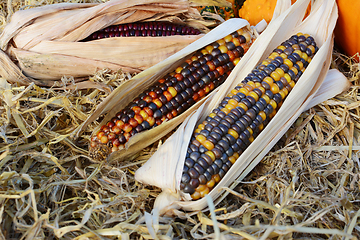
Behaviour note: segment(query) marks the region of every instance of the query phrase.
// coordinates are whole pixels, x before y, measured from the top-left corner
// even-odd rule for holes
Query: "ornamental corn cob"
[[[151,22],[147,22],[133,23],[114,25],[107,27],[92,34],[82,41],[88,41],[105,38],[116,37],[144,36],[150,36],[154,37],[159,36],[187,35],[197,35],[201,33],[200,30],[187,26],[166,22],[159,22],[153,21]]]
[[[200,199],[210,192],[213,187],[219,182],[234,163],[272,118],[307,66],[318,49],[313,38],[307,35],[298,34],[293,36],[274,50],[269,57],[259,65],[236,87],[226,96],[217,108],[200,124],[194,132],[189,145],[184,165],[180,186],[181,191],[190,195],[193,200]]]
[[[252,35],[247,31],[240,29],[198,51],[190,58],[172,72],[166,75],[162,78],[154,85],[150,87],[136,98],[123,109],[114,116],[107,124],[102,126],[99,132],[91,138],[90,147],[90,155],[95,159],[102,159],[109,153],[122,149],[131,136],[135,134],[159,125],[163,122],[169,120],[185,111],[196,102],[200,100],[211,91],[222,83],[252,43],[253,39]]]

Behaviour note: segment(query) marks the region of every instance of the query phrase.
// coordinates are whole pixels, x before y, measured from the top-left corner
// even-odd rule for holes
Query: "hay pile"
[[[89,126],[79,139],[71,139],[71,134],[95,109],[98,104],[117,86],[132,77],[125,73],[110,74],[106,71],[100,71],[88,80],[108,86],[103,88],[84,90],[53,88],[43,88],[33,85],[22,87],[8,84],[4,78],[0,80],[0,239],[152,239],[156,229],[158,239],[199,239],[219,237],[225,239],[355,239],[360,238],[360,91],[360,66],[335,50],[332,66],[344,72],[353,85],[348,91],[303,113],[288,132],[248,177],[235,188],[222,203],[213,210],[189,215],[187,219],[161,218],[148,227],[144,221],[146,213],[151,211],[155,198],[161,190],[138,184],[134,179],[134,173],[151,155],[166,138],[143,150],[135,160],[112,163],[94,163],[89,159],[87,148],[89,137],[96,124]],[[32,1],[0,1],[1,30],[5,26],[11,14],[18,9],[37,5]],[[64,85],[73,79],[62,78]],[[40,4],[56,3],[44,1]]]

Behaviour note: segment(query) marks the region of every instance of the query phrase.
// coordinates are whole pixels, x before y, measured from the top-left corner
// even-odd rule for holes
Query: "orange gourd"
[[[277,1],[278,0],[246,0],[243,5],[241,9],[239,11],[239,17],[247,20],[250,24],[254,26],[258,23],[263,19],[268,23],[269,23],[272,18],[275,8]],[[309,15],[310,9],[310,3],[309,6],[306,12],[305,16]],[[292,5],[295,1],[297,0],[292,0]]]
[[[360,16],[357,14],[360,9],[360,1],[346,0],[336,0],[338,7],[338,13],[339,15],[334,33],[335,33],[335,39],[336,45],[348,55],[351,56],[355,55],[356,53],[360,53]],[[355,60],[359,61],[359,56],[355,56]]]

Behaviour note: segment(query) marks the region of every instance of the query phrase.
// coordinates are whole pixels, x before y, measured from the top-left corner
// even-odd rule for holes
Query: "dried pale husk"
[[[317,0],[313,6],[311,14],[304,20],[302,20],[309,0],[298,1],[277,17],[273,19],[267,28],[258,38],[230,75],[226,83],[193,114],[187,118],[179,128],[136,173],[135,177],[138,181],[160,187],[163,191],[157,198],[155,202],[154,211],[170,215],[174,214],[182,215],[177,209],[181,208],[188,211],[202,210],[208,206],[205,198],[191,202],[190,195],[181,193],[179,189],[186,151],[192,134],[197,124],[201,122],[219,103],[228,92],[232,89],[263,59],[271,53],[271,51],[292,35],[300,32],[312,35],[316,40],[319,50],[275,116],[261,133],[239,158],[223,178],[209,194],[216,205],[228,194],[222,191],[223,187],[235,187],[258,163],[282,136],[301,113],[311,104],[312,106],[341,92],[349,87],[349,83],[342,74],[334,70],[329,72],[333,42],[332,34],[337,18],[337,8],[335,0]],[[318,91],[326,76],[329,81]],[[281,0],[277,4],[284,4]],[[276,7],[283,10],[282,6]],[[320,94],[314,98],[316,93]]]
[[[0,59],[6,65],[0,69],[1,75],[10,81],[25,84],[35,79],[44,80],[35,83],[44,86],[52,86],[54,82],[64,76],[71,76],[75,78],[85,77],[105,68],[115,71],[122,70],[132,73],[136,73],[148,68],[172,55],[203,35],[159,37],[147,37],[110,38],[87,42],[78,42],[94,32],[111,25],[127,23],[138,21],[168,21],[195,27],[205,33],[209,30],[206,25],[214,23],[204,21],[197,10],[191,7],[189,0],[153,0],[149,1],[139,0],[114,0],[99,4],[74,4],[68,3],[56,4],[30,9],[18,11],[12,16],[11,21],[0,35],[0,44],[1,50],[17,63],[19,69],[15,69],[2,53]],[[25,74],[20,81],[15,77],[20,70]]]
[[[201,38],[165,60],[150,68],[142,72],[120,86],[116,89],[101,103],[90,117],[85,121],[77,132],[81,132],[87,125],[93,122],[100,116],[106,114],[99,126],[94,130],[93,134],[97,133],[102,125],[106,124],[109,120],[115,116],[117,112],[124,108],[136,97],[159,79],[179,66],[179,63],[184,61],[188,57],[196,51],[215,41],[224,37],[232,32],[242,28],[246,28],[250,31],[256,31],[250,29],[247,21],[242,19],[232,19],[223,23]],[[195,104],[183,113],[176,117],[152,129],[137,134],[130,138],[124,149],[114,152],[108,156],[107,161],[121,160],[135,154],[142,149],[166,135],[177,126],[188,116],[192,113],[210,96],[216,94],[217,88],[212,93]]]

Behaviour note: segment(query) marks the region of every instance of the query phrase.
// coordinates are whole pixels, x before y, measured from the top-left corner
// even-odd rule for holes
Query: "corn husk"
[[[99,4],[77,4],[67,3],[55,4],[16,12],[0,36],[0,49],[8,55],[8,59],[4,53],[0,54],[0,60],[5,66],[0,67],[0,74],[9,81],[24,84],[38,80],[37,85],[52,86],[54,82],[64,76],[80,79],[105,68],[115,71],[121,69],[126,72],[136,73],[148,68],[165,59],[202,36],[203,34],[198,35],[159,37],[155,38],[151,37],[108,38],[87,42],[78,42],[94,32],[111,25],[143,21],[168,21],[197,28],[204,33],[208,31],[207,25],[213,23],[204,21],[197,10],[191,7],[189,0],[153,0],[149,1],[139,0],[114,0]],[[16,77],[22,70],[21,81]],[[17,63],[17,70],[10,59]]]
[[[256,34],[256,30],[250,30],[247,20],[239,19],[232,19],[223,23],[201,38],[165,60],[150,68],[142,72],[120,86],[116,89],[101,103],[90,117],[85,121],[77,132],[78,133],[85,129],[87,125],[93,122],[99,117],[106,114],[99,126],[94,130],[93,134],[97,133],[102,125],[106,124],[109,120],[115,116],[117,112],[123,109],[136,97],[159,79],[176,68],[188,57],[198,50],[215,41],[222,38],[235,31],[241,28],[246,28]],[[136,134],[126,143],[125,148],[108,155],[107,161],[121,160],[133,155],[152,143],[163,137],[171,131],[183,121],[188,116],[192,113],[210,96],[216,93],[216,88],[212,93],[195,104],[183,113],[176,117],[152,129]]]
[[[224,177],[209,194],[216,205],[226,196],[227,192],[222,191],[224,187],[234,188],[258,163],[283,135],[297,118],[309,105],[313,106],[341,92],[349,87],[349,83],[342,74],[334,70],[329,72],[333,43],[333,31],[337,17],[337,8],[335,0],[317,0],[312,7],[312,13],[303,21],[303,16],[310,0],[298,0],[295,4],[274,18],[266,29],[255,42],[230,75],[227,81],[216,94],[211,96],[195,113],[188,117],[178,129],[136,173],[135,177],[138,181],[157,186],[164,191],[155,199],[154,212],[170,215],[175,214],[181,216],[182,212],[177,211],[180,208],[187,211],[194,211],[201,210],[207,207],[207,202],[205,198],[193,201],[189,195],[180,192],[180,184],[187,148],[194,129],[219,103],[228,92],[232,89],[263,59],[269,55],[271,51],[292,35],[300,32],[312,35],[319,46],[319,50],[275,116],[268,125],[237,160]],[[283,1],[278,1],[277,9],[283,9]],[[324,81],[322,90],[318,91]],[[315,98],[316,93],[320,93]]]

